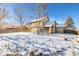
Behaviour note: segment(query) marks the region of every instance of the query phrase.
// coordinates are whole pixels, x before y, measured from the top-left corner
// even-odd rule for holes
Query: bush
[[[37,34],[42,34],[40,35],[47,34],[48,34],[48,31],[44,28],[40,27],[37,31]]]

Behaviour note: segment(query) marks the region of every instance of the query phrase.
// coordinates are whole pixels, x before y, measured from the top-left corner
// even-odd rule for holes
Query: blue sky
[[[55,20],[59,23],[60,23],[64,24],[64,22],[67,16],[71,16],[74,22],[74,25],[79,28],[79,4],[75,3],[49,3],[48,6],[48,16],[50,21],[54,21]],[[25,19],[25,22],[28,22],[32,20],[33,19],[29,19],[30,16],[35,16],[35,13],[30,11],[29,10],[30,5],[29,7],[30,4],[32,7],[33,9],[35,6],[35,4],[31,5],[30,2],[29,4],[25,3],[23,4],[5,4],[6,7],[9,12],[8,13],[11,17],[7,19],[6,18],[6,22],[13,24],[18,24],[18,22],[16,18],[15,19],[16,15],[16,13],[12,10],[15,8],[17,8],[17,6],[23,6],[24,10],[24,12],[23,12],[25,17],[24,21]]]
[[[59,4],[49,4],[49,14],[48,14],[51,20],[53,20],[54,19],[58,21],[56,22],[63,23],[64,22],[67,17],[67,16],[71,16],[75,24],[73,24],[77,27],[79,27],[79,4],[73,3],[75,4],[71,3],[73,4],[69,3],[71,4],[65,3],[67,4],[63,3],[64,4],[61,3]]]

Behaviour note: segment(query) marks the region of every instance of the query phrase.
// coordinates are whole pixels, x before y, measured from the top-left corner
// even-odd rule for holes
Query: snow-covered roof
[[[44,26],[44,27],[48,27],[55,26],[55,21],[49,21],[51,22],[47,22]],[[64,25],[62,24],[56,24],[56,27],[64,27]]]
[[[48,16],[45,16],[40,18],[32,20],[30,21],[33,22],[39,21],[47,17]]]
[[[46,27],[50,27],[55,25],[55,22],[54,21],[50,21],[48,22],[43,26]]]

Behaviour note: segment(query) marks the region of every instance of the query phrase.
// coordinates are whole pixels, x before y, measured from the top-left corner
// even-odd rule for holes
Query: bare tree
[[[36,12],[38,16],[37,17],[39,18],[45,16],[47,16],[48,4],[46,3],[38,3],[37,6]]]
[[[35,5],[33,9],[33,4],[29,4],[30,6],[29,5],[29,10],[33,13],[37,15],[35,16],[33,16],[31,17],[36,19],[44,16],[47,16],[48,10],[48,4],[46,3],[38,3],[36,4]]]
[[[8,17],[8,12],[6,8],[5,6],[4,8],[4,4],[0,3],[0,29],[5,29],[4,24],[5,26],[5,20],[10,17]]]
[[[18,19],[19,24],[20,22],[20,27],[19,31],[23,31],[24,19],[23,21],[24,17],[24,10],[23,5],[19,5],[19,3],[16,8],[14,10]]]
[[[8,15],[6,8],[4,8],[3,4],[0,4],[0,22],[3,22],[1,21],[8,17],[7,15]]]

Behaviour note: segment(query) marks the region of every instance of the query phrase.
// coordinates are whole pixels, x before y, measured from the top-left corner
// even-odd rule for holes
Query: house
[[[30,27],[35,28],[33,27],[38,27],[42,26],[48,22],[49,20],[47,16],[43,17],[42,17],[38,19],[32,20]]]
[[[30,31],[30,32],[37,33],[37,31],[41,28],[42,28],[49,33],[63,33],[64,31],[64,26],[61,25],[56,23],[56,21],[49,21],[49,18],[47,16],[40,18],[41,19],[34,20],[27,25],[27,26]]]
[[[26,25],[28,26],[26,26],[30,32],[37,32],[39,28],[44,26],[44,24],[46,24],[49,20],[47,16],[43,17],[42,17],[38,19],[33,20]]]
[[[54,22],[49,22],[44,25],[44,29],[45,27],[49,33],[64,33],[65,26],[64,28],[63,24],[56,24],[55,20]]]
[[[76,28],[70,27],[67,28],[63,25],[65,24],[59,24],[55,22],[57,21],[49,21],[49,19],[46,15],[45,17],[42,17],[36,20],[34,20],[30,22],[29,23],[27,26],[27,27],[30,32],[36,33],[40,30],[39,29],[42,31],[46,31],[46,32],[51,34],[52,33],[77,33],[73,30]]]

